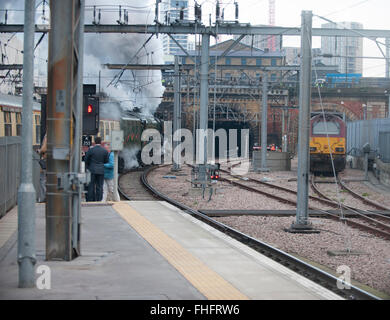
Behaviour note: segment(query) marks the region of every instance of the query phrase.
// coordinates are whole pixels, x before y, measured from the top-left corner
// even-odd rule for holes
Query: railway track
[[[321,197],[309,196],[311,204],[307,207],[311,210],[316,210],[324,213],[328,217],[338,221],[342,221],[350,226],[383,238],[390,240],[390,217],[377,213],[370,212],[343,205],[329,198],[319,191],[319,189],[315,186],[314,179],[311,179],[311,188]],[[221,169],[220,171],[229,175],[232,179],[222,178],[219,180],[224,181],[243,189],[263,195],[281,202],[296,206],[297,191],[272,184],[248,177],[242,178],[232,175],[228,171]],[[329,211],[313,206],[316,202],[329,207],[344,210],[345,214],[330,213]],[[365,222],[365,223],[358,222],[346,217],[347,214],[352,214]],[[260,185],[265,188],[260,189],[253,186],[253,184]],[[271,191],[275,189],[279,191],[277,195]],[[233,180],[233,179],[241,179],[240,182]]]
[[[295,257],[266,243],[251,237],[239,231],[217,221],[198,211],[191,208],[168,197],[164,194],[160,192],[148,183],[148,176],[154,168],[147,168],[143,173],[141,177],[143,184],[157,197],[163,199],[204,222],[240,241],[266,256],[270,258],[328,289],[347,299],[354,300],[379,300],[381,299],[355,286],[351,285],[350,290],[342,290],[337,287],[338,278]]]
[[[340,179],[339,182],[342,188],[348,192],[355,198],[361,201],[366,204],[371,206],[377,209],[390,212],[390,208],[383,205],[372,200],[365,198],[365,197],[358,194],[351,189],[347,187],[347,186],[346,182]]]
[[[370,211],[364,210],[359,209],[339,203],[330,199],[323,193],[319,189],[316,185],[314,179],[311,179],[311,188],[319,195],[325,199],[333,202],[347,212],[357,215],[359,219],[364,221],[369,224],[363,224],[361,223],[342,216],[337,217],[342,220],[347,223],[346,224],[360,229],[366,231],[370,233],[384,238],[390,241],[390,217],[378,213],[374,213]],[[380,208],[384,210],[384,207]]]
[[[145,169],[146,168],[135,168],[125,172],[119,176],[118,186],[118,190],[122,199],[136,201],[155,200],[155,198],[151,192],[145,186],[142,182],[142,175]]]

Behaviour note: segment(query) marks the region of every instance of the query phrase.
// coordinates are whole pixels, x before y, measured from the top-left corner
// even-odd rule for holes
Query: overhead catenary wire
[[[347,252],[351,252],[351,244],[352,242],[350,229],[348,228],[347,223],[345,219],[345,215],[341,203],[340,188],[339,183],[337,179],[337,176],[334,163],[334,159],[330,142],[329,133],[327,124],[327,120],[325,114],[325,108],[324,108],[320,86],[317,86],[317,88],[322,116],[324,123],[330,157],[332,168],[333,177],[335,182],[336,190],[336,197],[340,212],[340,223],[343,225],[346,232],[344,238]],[[317,83],[318,78],[317,67],[313,63],[313,68]]]
[[[112,80],[107,86],[108,87],[116,80],[115,85],[114,83],[114,87],[118,82],[126,69],[127,66],[136,58],[137,58],[138,53],[142,50],[151,39],[154,35],[154,33],[153,32],[150,36],[137,51],[125,66],[116,74]]]

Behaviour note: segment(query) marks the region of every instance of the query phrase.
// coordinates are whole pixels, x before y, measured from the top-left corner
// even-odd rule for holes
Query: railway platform
[[[50,289],[17,289],[18,281],[17,248],[17,216],[16,208],[0,221],[0,267],[0,300],[23,299],[75,299],[166,300],[286,300],[290,299],[315,300],[336,300],[341,298],[333,293],[218,231],[164,201],[124,201],[104,204],[99,203],[82,206],[81,256],[71,262],[59,261],[45,261],[45,207],[41,204],[36,204],[36,242],[37,262],[36,267],[44,265],[50,268]]]

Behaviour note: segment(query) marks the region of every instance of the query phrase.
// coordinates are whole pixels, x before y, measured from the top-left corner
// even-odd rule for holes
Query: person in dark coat
[[[101,138],[96,136],[95,141],[95,146],[89,149],[85,156],[85,160],[86,168],[90,171],[91,175],[91,180],[89,184],[88,189],[87,201],[101,201],[103,194],[104,172],[104,164],[109,162],[109,154],[106,149],[101,146]]]

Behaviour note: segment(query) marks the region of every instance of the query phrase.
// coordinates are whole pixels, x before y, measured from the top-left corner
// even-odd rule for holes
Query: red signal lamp
[[[93,109],[93,108],[91,104],[90,103],[87,107],[87,113],[92,113]]]

